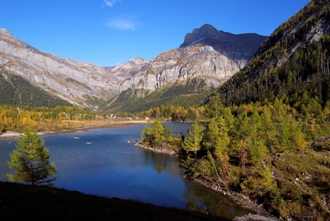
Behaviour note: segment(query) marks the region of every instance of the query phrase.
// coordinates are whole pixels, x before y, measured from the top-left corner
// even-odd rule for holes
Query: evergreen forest
[[[120,113],[120,112],[135,113],[143,112],[151,108],[159,107],[163,105],[166,106],[180,106],[186,109],[190,107],[194,107],[196,108],[200,106],[205,97],[212,92],[213,88],[208,88],[206,84],[204,79],[193,78],[188,80],[184,85],[182,82],[176,82],[170,86],[163,88],[159,88],[151,94],[150,92],[145,90],[132,88],[122,92],[111,104],[110,107],[102,106],[103,109],[107,109],[113,112]]]
[[[165,148],[177,151],[182,159],[182,165],[186,170],[186,175],[204,182],[211,186],[215,186],[220,189],[242,193],[255,200],[274,215],[278,217],[292,217],[299,220],[303,216],[321,220],[329,220],[330,161],[329,112],[328,108],[321,109],[317,117],[310,115],[306,117],[291,106],[276,98],[274,102],[259,103],[259,102],[229,107],[223,105],[219,96],[214,96],[205,109],[203,116],[194,122],[185,137],[179,134],[173,135],[170,128],[162,127],[158,121],[154,122],[151,127],[145,127],[141,134],[143,143],[155,148]]]
[[[43,90],[33,85],[22,77],[18,75],[13,74],[7,70],[2,66],[0,66],[0,104],[23,105],[28,105],[37,107],[40,106],[54,107],[59,105],[66,106],[71,106],[71,104],[66,101],[59,98],[51,95],[47,93]]]

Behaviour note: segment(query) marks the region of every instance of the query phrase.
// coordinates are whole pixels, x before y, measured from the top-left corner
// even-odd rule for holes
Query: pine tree
[[[151,134],[153,139],[152,140],[152,145],[160,147],[165,140],[164,131],[165,133],[165,127],[158,121],[154,121],[151,126]]]
[[[265,140],[265,144],[270,151],[273,152],[274,152],[274,148],[276,147],[278,143],[277,134],[277,129],[273,122],[271,110],[270,108],[266,106],[266,107],[263,108],[263,112],[261,118],[261,125],[262,129],[261,134],[261,139],[263,139]]]
[[[156,147],[160,147],[165,140],[168,135],[168,133],[171,133],[171,128],[167,129],[157,120],[153,122],[150,128],[147,126],[144,127],[140,134],[144,142],[146,142],[153,147],[158,146]]]
[[[212,97],[209,102],[205,107],[205,114],[204,112],[205,117],[210,118],[215,118],[219,117],[221,112],[223,109],[223,107],[219,94],[215,92],[215,96]]]
[[[44,145],[44,142],[33,127],[27,126],[24,132],[24,136],[19,139],[16,148],[10,155],[10,162],[8,162],[9,168],[17,170],[14,174],[7,174],[10,181],[17,181],[29,183],[33,185],[42,184],[52,186],[55,181],[56,167],[54,163],[49,163],[50,154],[48,150]]]
[[[185,139],[183,145],[183,149],[187,151],[188,152],[194,152],[195,156],[197,153],[197,151],[199,151],[201,147],[201,143],[203,138],[203,134],[202,133],[204,129],[204,127],[200,125],[195,121],[191,126],[189,130],[188,131],[188,135]]]
[[[213,152],[215,150],[216,144],[219,138],[219,129],[216,123],[215,118],[211,118],[207,125],[207,126],[205,129],[202,143],[204,147],[208,149]]]

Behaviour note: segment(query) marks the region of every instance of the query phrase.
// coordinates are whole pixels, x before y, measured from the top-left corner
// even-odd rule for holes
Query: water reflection
[[[146,161],[146,165],[148,165],[152,164],[154,168],[157,172],[159,174],[164,171],[171,174],[176,175],[180,173],[180,168],[178,167],[179,163],[179,158],[176,158],[166,154],[156,153],[152,151],[148,150],[144,150],[143,153]]]
[[[206,209],[219,215],[230,219],[237,215],[246,214],[248,211],[243,210],[222,196],[188,179],[183,179],[179,163],[179,159],[169,155],[156,153],[139,148],[134,146],[134,142],[127,143],[128,140],[132,141],[140,139],[140,132],[145,125],[131,125],[126,127],[114,128],[93,129],[83,133],[76,134],[65,134],[48,136],[44,136],[45,144],[49,149],[51,156],[51,161],[54,161],[58,169],[57,174],[56,187],[83,192],[83,193],[109,197],[114,197],[137,200],[163,206],[167,206],[197,210]],[[9,154],[15,147],[17,141],[0,141],[0,180],[7,181],[6,173],[10,172],[6,163],[9,159]],[[170,124],[175,133],[186,132],[190,125],[188,124]],[[78,140],[73,138],[77,136],[81,139]],[[89,145],[85,142],[92,142]]]
[[[160,173],[166,168],[167,164],[168,163],[164,160],[159,158],[161,158],[162,157],[155,155],[155,162],[154,167],[157,172]]]
[[[245,215],[250,211],[237,207],[232,201],[218,193],[209,189],[206,189],[202,186],[197,185],[192,180],[186,180],[186,190],[183,196],[187,204],[187,208],[185,209],[196,211],[208,211],[208,212],[219,216],[228,218],[232,218],[236,216],[241,216]]]

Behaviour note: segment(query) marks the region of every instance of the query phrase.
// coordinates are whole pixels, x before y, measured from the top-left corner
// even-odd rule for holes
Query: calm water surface
[[[79,191],[88,194],[110,197],[114,197],[137,200],[163,206],[193,209],[198,207],[210,210],[220,216],[228,218],[232,218],[238,215],[243,215],[249,212],[238,207],[226,198],[221,195],[187,179],[183,179],[179,165],[179,159],[174,157],[162,154],[157,154],[134,146],[134,140],[140,140],[140,132],[145,125],[143,124],[136,124],[119,127],[92,129],[85,132],[43,136],[46,147],[50,150],[51,162],[56,162],[57,170],[55,187]],[[10,160],[9,155],[15,147],[17,142],[16,140],[0,141],[0,180],[7,181],[6,173],[11,173],[6,162]],[[176,123],[165,123],[166,126],[170,125],[174,133],[182,132],[186,134],[190,124]],[[78,136],[80,139],[73,139]]]

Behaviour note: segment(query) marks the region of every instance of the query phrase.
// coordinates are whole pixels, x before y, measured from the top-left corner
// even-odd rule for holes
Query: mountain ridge
[[[68,101],[73,104],[79,106],[90,106],[84,102],[86,101],[84,97],[86,94],[100,98],[106,98],[117,93],[117,85],[124,79],[120,76],[110,76],[107,71],[103,68],[90,63],[79,62],[65,58],[61,58],[53,54],[41,51],[35,48],[30,45],[15,38],[6,30],[2,29],[0,33],[0,64],[10,71],[24,78],[34,85],[39,87],[50,94],[54,94],[64,100]]]
[[[94,101],[104,102],[115,97],[124,91],[130,89],[146,91],[142,93],[139,93],[142,97],[153,92],[158,88],[169,87],[177,82],[183,84],[189,79],[196,78],[203,78],[209,88],[219,86],[227,80],[246,63],[233,60],[215,50],[217,42],[205,42],[192,45],[186,47],[174,48],[166,52],[161,53],[156,57],[150,61],[140,58],[132,58],[128,62],[112,67],[102,67],[86,62],[80,62],[65,58],[61,58],[53,54],[41,51],[28,44],[17,39],[13,36],[5,29],[0,29],[0,65],[9,71],[22,77],[33,85],[40,88],[49,94],[52,94],[74,105],[94,109],[98,108]],[[259,44],[263,43],[259,40]],[[206,27],[213,27],[209,25]]]
[[[196,81],[207,85],[202,87],[209,90],[213,87],[217,87],[221,85],[229,79],[244,66],[258,48],[265,38],[264,36],[252,34],[253,44],[247,44],[244,46],[241,39],[239,44],[234,40],[221,39],[224,35],[225,38],[232,39],[232,36],[238,36],[221,31],[217,31],[212,25],[204,25],[200,28],[194,29],[193,33],[199,33],[198,39],[192,38],[187,42],[188,33],[185,38],[186,46],[184,42],[179,48],[174,48],[158,55],[156,58],[152,59],[148,65],[134,76],[123,81],[120,86],[120,93],[124,93],[128,94],[132,92],[124,92],[133,88],[132,100],[134,96],[145,97],[152,93],[178,83],[182,84],[186,84],[189,79],[197,78],[202,81]],[[249,34],[242,34],[245,43],[251,41],[245,36],[252,36]],[[232,49],[233,60],[228,55]],[[213,40],[211,41],[207,40],[210,35]],[[113,102],[112,107],[119,103]],[[201,41],[200,36],[205,37]],[[218,52],[222,50],[224,53]],[[181,97],[181,94],[176,95]]]
[[[261,44],[266,38],[266,36],[259,35],[255,33],[234,34],[227,32],[221,30],[219,31],[211,25],[205,24],[199,28],[194,30],[190,33],[186,34],[184,41],[180,46],[180,48],[196,45],[201,45],[203,46],[208,45],[212,46],[215,50],[224,55],[235,61],[239,68],[243,68],[252,57]]]

